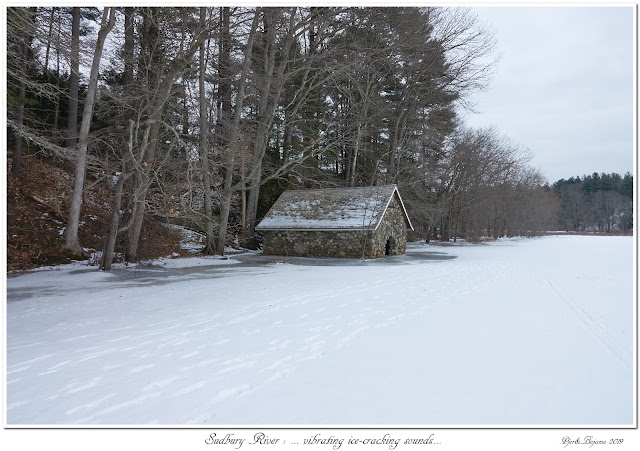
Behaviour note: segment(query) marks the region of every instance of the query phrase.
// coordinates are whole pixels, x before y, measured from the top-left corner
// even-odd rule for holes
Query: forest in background
[[[633,177],[629,172],[622,176],[616,173],[606,174],[593,173],[582,177],[571,177],[567,180],[561,179],[553,184],[553,190],[561,202],[561,216],[559,220],[559,226],[566,231],[603,231],[608,233],[616,231],[630,233],[633,228]]]
[[[178,224],[206,235],[203,253],[224,255],[225,246],[260,247],[254,227],[284,189],[397,184],[416,230],[415,237],[430,240],[480,239],[519,235],[532,236],[549,230],[627,232],[633,227],[632,175],[594,174],[548,184],[539,170],[530,166],[532,154],[494,129],[471,129],[460,120],[459,111],[469,107],[468,96],[486,86],[498,61],[493,33],[467,8],[354,8],[299,7],[281,8],[214,7],[193,8],[145,7],[107,8],[7,8],[8,254],[23,255],[18,266],[86,256],[88,247],[101,251],[101,267],[108,270],[115,257],[134,262],[141,258],[169,254],[168,243],[178,240],[164,224]],[[51,259],[34,247],[34,235],[45,234]],[[39,209],[38,216],[24,207],[30,203]]]

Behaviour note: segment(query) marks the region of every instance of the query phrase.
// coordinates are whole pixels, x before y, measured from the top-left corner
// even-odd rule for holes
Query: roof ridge
[[[381,185],[362,187],[339,187],[325,188],[321,188],[303,189],[305,188],[297,189],[288,189],[284,192],[305,192],[316,191],[339,190],[345,190],[366,189],[377,188],[394,187],[398,187],[394,184],[390,184],[388,185]]]

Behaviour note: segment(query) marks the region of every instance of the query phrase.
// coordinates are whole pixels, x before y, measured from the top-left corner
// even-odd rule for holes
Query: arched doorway
[[[397,255],[397,246],[395,238],[391,236],[387,239],[385,247],[385,256],[390,255]]]

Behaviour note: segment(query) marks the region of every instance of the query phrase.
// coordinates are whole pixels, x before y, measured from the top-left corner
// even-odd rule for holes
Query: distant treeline
[[[565,231],[603,231],[607,232],[618,231],[626,232],[633,229],[633,177],[629,172],[622,176],[616,173],[594,173],[581,177],[572,177],[566,180],[562,178],[553,184],[553,190],[561,202],[561,217],[558,225]]]

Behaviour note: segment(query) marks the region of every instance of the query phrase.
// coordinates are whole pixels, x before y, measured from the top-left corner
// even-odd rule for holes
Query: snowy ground
[[[633,249],[631,237],[556,236],[537,239],[504,240],[487,245],[411,246],[406,256],[374,261],[287,259],[248,255],[227,259],[188,259],[150,267],[120,268],[106,274],[80,265],[7,277],[7,424],[187,424],[322,425],[630,425],[634,420]]]

